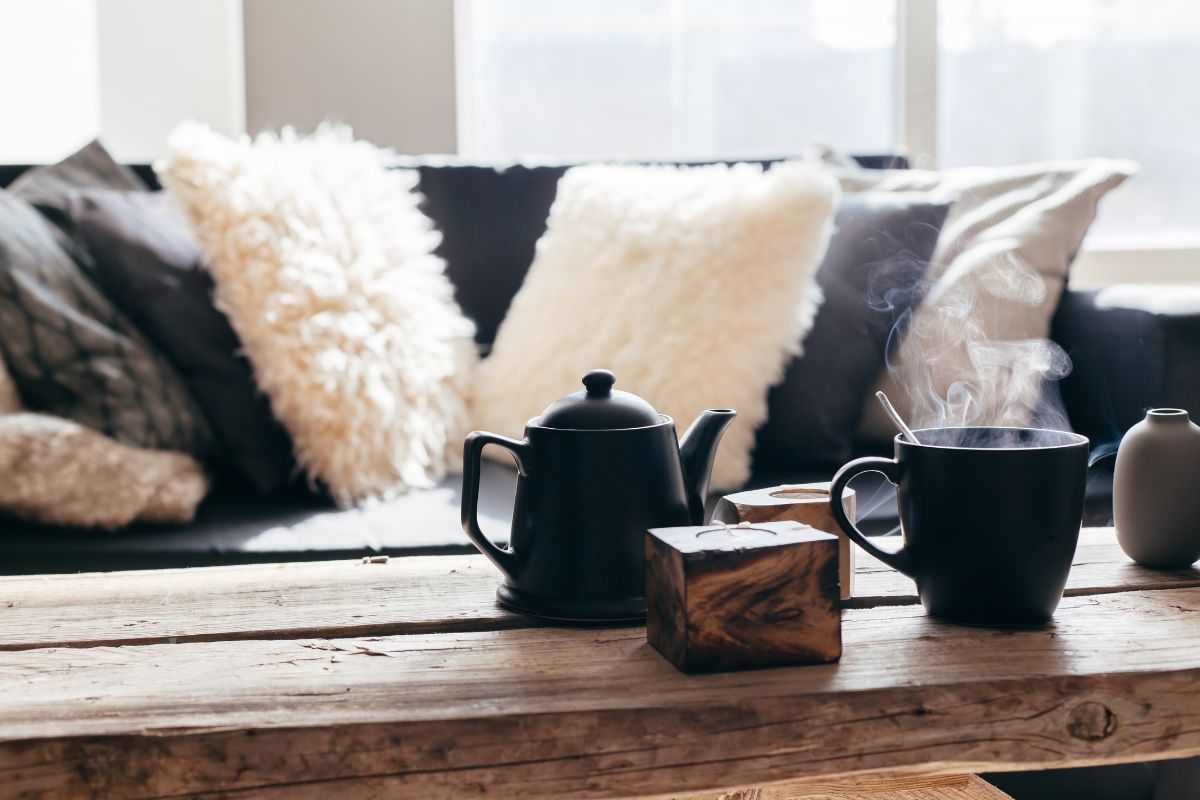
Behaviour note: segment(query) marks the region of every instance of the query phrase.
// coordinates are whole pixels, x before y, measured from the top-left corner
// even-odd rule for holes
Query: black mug
[[[833,478],[830,501],[832,512],[847,536],[878,559],[914,579],[922,602],[928,614],[948,621],[983,626],[1023,626],[1044,623],[1053,615],[1065,589],[1082,521],[1089,443],[1086,437],[1068,432],[1021,428],[935,428],[915,431],[919,444],[895,437],[895,459],[868,457],[849,462]],[[876,470],[897,486],[903,545],[895,552],[883,550],[862,534],[843,510],[842,494],[855,475]]]

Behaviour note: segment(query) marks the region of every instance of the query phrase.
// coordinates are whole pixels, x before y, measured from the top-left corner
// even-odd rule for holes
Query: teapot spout
[[[703,525],[705,507],[711,470],[719,442],[725,430],[736,416],[736,411],[729,409],[709,409],[700,414],[683,437],[680,444],[680,454],[688,502],[691,525]]]

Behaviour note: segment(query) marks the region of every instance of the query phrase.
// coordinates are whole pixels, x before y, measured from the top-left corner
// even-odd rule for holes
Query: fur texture
[[[0,360],[0,414],[6,414],[13,413],[20,410],[21,406],[16,387],[2,360]]]
[[[457,307],[442,260],[431,254],[440,238],[417,206],[414,172],[388,169],[392,154],[353,139],[348,128],[327,126],[308,139],[291,132],[233,141],[193,122],[180,126],[169,139],[167,159],[157,167],[165,185],[182,200],[215,283],[217,306],[228,315],[274,412],[293,437],[298,463],[343,506],[433,483],[458,463],[462,437],[468,427],[468,392],[474,363],[473,326]]]
[[[499,330],[492,355],[482,363],[477,379],[476,422],[480,427],[518,437],[525,422],[563,394],[580,390],[580,376],[590,368],[612,368],[620,389],[639,394],[675,420],[680,434],[705,407],[733,407],[740,414],[722,442],[712,479],[713,490],[737,487],[749,476],[754,431],[766,417],[766,390],[780,378],[787,357],[797,351],[821,297],[813,279],[826,245],[838,190],[832,178],[812,165],[784,164],[765,172],[755,165],[686,168],[589,165],[570,170],[562,180],[532,267]]]
[[[69,420],[34,413],[12,413],[0,417],[0,509],[15,516],[49,525],[115,530],[136,522],[183,524],[191,521],[210,484],[196,460],[182,453],[155,451],[123,444]]]

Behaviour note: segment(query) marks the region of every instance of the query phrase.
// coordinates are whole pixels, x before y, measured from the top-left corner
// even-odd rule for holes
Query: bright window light
[[[816,139],[856,152],[894,151],[894,72],[896,21],[894,0],[573,0],[464,0],[460,6],[460,147],[466,155],[497,160],[522,156],[702,158],[716,156],[795,153]]]
[[[1133,158],[1143,166],[1139,175],[1104,200],[1088,245],[1115,246],[1153,242],[1200,241],[1200,194],[1194,189],[1200,178],[1200,107],[1195,84],[1200,68],[1200,3],[1188,0],[942,0],[939,4],[940,41],[938,162],[941,166],[1004,164],[1098,156]]]

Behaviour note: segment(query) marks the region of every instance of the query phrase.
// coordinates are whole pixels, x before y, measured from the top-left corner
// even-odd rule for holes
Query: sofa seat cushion
[[[343,511],[301,486],[265,497],[248,488],[218,487],[203,503],[194,522],[186,527],[136,526],[114,535],[51,528],[0,516],[0,573],[9,574],[87,571],[351,558],[380,553],[399,555],[474,552],[459,524],[461,478],[449,476],[433,488],[413,491],[389,501]],[[485,463],[478,511],[483,529],[500,543],[508,540],[516,473],[506,465]]]
[[[411,492],[391,501],[364,508],[341,511],[299,486],[291,492],[265,497],[253,492],[218,488],[203,504],[194,523],[185,527],[137,526],[119,534],[88,533],[47,527],[0,517],[0,574],[32,574],[356,558],[383,553],[393,556],[475,553],[459,525],[461,479],[451,476],[432,489]],[[508,539],[516,475],[510,466],[484,461],[478,512],[483,530],[499,544]],[[898,525],[894,489],[878,474],[870,473],[855,479],[860,527],[868,536],[892,533]],[[1111,472],[1098,465],[1089,481],[1085,525],[1108,525],[1111,520]],[[808,470],[761,470],[753,474],[745,489],[830,480],[830,470],[816,467]],[[710,513],[719,496],[709,496]]]

